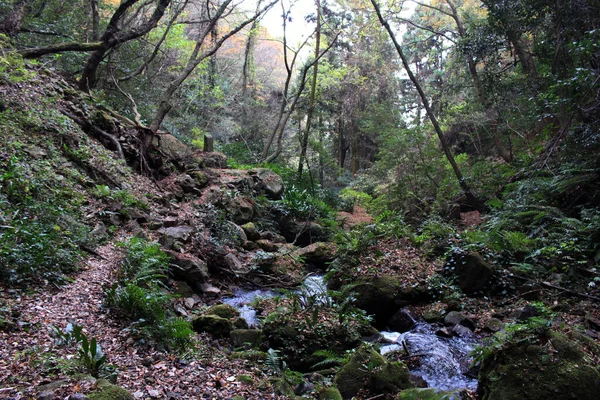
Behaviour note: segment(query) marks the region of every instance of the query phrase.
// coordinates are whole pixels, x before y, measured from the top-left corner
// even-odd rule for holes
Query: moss
[[[388,320],[398,309],[396,302],[399,298],[401,293],[401,284],[399,280],[392,276],[379,276],[363,282],[354,289],[356,293],[356,306],[367,311],[368,314],[375,315],[378,322],[383,322]]]
[[[587,344],[580,341],[571,334],[551,333],[549,337],[549,342],[543,337],[538,339],[542,345],[527,343],[535,339],[529,338],[525,341],[515,341],[507,344],[482,361],[479,379],[479,390],[483,400],[515,400],[519,399],[542,400],[556,397],[557,393],[561,395],[560,399],[588,400],[597,399],[600,391],[600,372],[595,365],[591,365],[586,360],[584,349]]]
[[[251,384],[254,382],[254,378],[251,375],[241,374],[237,376],[237,380],[240,382],[247,384]]]
[[[399,400],[458,400],[462,398],[459,393],[455,392],[451,392],[439,391],[435,389],[427,388],[424,389],[420,388],[414,388],[405,390],[400,393],[397,398]]]
[[[239,311],[232,306],[228,304],[219,304],[211,307],[207,310],[206,314],[215,315],[227,319],[231,319],[239,317],[240,315]]]
[[[214,336],[220,338],[225,338],[230,336],[230,332],[234,329],[233,323],[229,319],[222,318],[216,315],[203,315],[205,316],[200,316],[193,320],[192,324],[194,331],[199,332],[205,332],[209,333]]]
[[[372,394],[387,393],[396,393],[401,390],[413,387],[409,379],[409,372],[407,368],[403,363],[397,362],[389,362],[382,356],[373,349],[360,348],[350,359],[348,363],[336,374],[334,382],[345,400],[354,397],[361,389],[368,389]]]
[[[263,339],[262,331],[259,330],[243,329],[232,330],[230,335],[232,340],[235,347],[242,347],[248,345],[251,347],[258,347],[261,343]]]
[[[134,400],[133,395],[126,390],[121,387],[115,385],[109,384],[105,384],[101,389],[101,391],[99,392],[92,393],[88,395],[89,400]]]
[[[321,400],[341,400],[343,399],[341,394],[339,390],[335,387],[324,387],[318,390],[318,399]]]

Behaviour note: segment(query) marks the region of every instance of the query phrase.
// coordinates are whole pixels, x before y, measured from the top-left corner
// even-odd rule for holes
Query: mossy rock
[[[273,387],[275,394],[286,397],[291,398],[295,398],[295,394],[293,388],[285,379],[281,378],[272,378],[270,381]]]
[[[133,395],[123,388],[119,386],[110,384],[105,384],[101,386],[101,391],[89,394],[88,397],[89,400],[134,400]]]
[[[335,387],[323,387],[318,390],[318,399],[321,400],[342,400],[343,398],[339,390]]]
[[[597,357],[600,353],[597,345],[576,334],[552,333],[537,339],[541,344],[531,344],[532,338],[508,343],[483,360],[479,376],[479,390],[482,400],[543,400],[552,398],[586,400],[597,399],[600,392],[600,372],[597,366],[590,363],[584,353],[591,353]]]
[[[401,283],[398,278],[391,276],[380,276],[360,283],[354,289],[356,296],[356,306],[364,310],[370,315],[374,315],[378,323],[386,323],[398,309],[397,303],[401,296]]]
[[[263,339],[263,335],[261,330],[251,329],[238,329],[231,331],[230,336],[235,347],[242,347],[248,345],[251,347],[257,347],[261,344]]]
[[[195,332],[205,332],[209,333],[213,336],[219,338],[224,338],[229,337],[231,332],[234,328],[233,323],[228,319],[223,318],[216,315],[204,315],[196,318],[192,321],[192,325]]]
[[[439,391],[435,389],[429,388],[414,388],[404,390],[398,395],[397,399],[400,400],[461,400],[461,395],[457,392],[453,392]]]
[[[412,388],[413,385],[409,379],[409,372],[407,367],[401,362],[390,362],[373,349],[360,348],[350,359],[346,365],[336,374],[334,382],[344,399],[350,399],[356,395],[361,389],[366,389],[372,394],[376,394],[387,393],[394,394],[404,389]]]
[[[239,317],[240,315],[239,311],[232,306],[228,304],[219,304],[211,307],[207,310],[206,314],[219,316],[219,317],[227,319],[231,319]]]

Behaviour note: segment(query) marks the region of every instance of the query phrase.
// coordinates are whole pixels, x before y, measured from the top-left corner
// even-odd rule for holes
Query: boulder
[[[216,168],[220,169],[227,168],[227,158],[224,153],[216,152],[211,152],[207,153],[204,153],[199,156],[200,160],[200,166],[207,168]]]
[[[291,256],[303,259],[305,263],[314,266],[325,269],[327,264],[335,259],[337,249],[334,243],[316,242],[302,248],[300,248],[291,253]]]
[[[216,315],[222,318],[229,319],[233,319],[239,317],[240,315],[239,311],[232,306],[228,304],[220,304],[210,307],[205,314]]]
[[[342,396],[339,390],[335,387],[329,386],[331,387],[323,387],[318,390],[318,399],[321,400],[343,400]]]
[[[504,323],[500,320],[496,318],[491,318],[486,322],[484,326],[485,330],[486,330],[493,333],[498,332],[504,329]]]
[[[286,241],[285,237],[274,232],[270,231],[265,231],[260,233],[260,239],[268,240],[275,243],[286,243]]]
[[[597,399],[600,392],[600,372],[597,365],[592,360],[600,355],[600,351],[594,342],[575,331],[566,334],[546,331],[537,341],[531,330],[523,332],[524,338],[518,335],[509,342],[492,350],[491,354],[483,359],[479,374],[479,392],[481,400],[518,400],[525,399],[532,400],[565,399],[590,400]],[[584,355],[583,349],[592,354]]]
[[[300,221],[289,218],[284,218],[280,223],[280,231],[287,241],[291,243],[295,241],[297,245],[303,247],[315,242],[321,241],[326,239],[325,231],[321,225],[313,221]]]
[[[447,326],[453,326],[460,325],[466,327],[472,331],[476,329],[476,324],[471,318],[467,317],[464,313],[456,311],[450,311],[444,319],[444,324]]]
[[[255,348],[260,346],[263,340],[263,334],[261,330],[251,329],[238,329],[231,331],[230,336],[235,347],[241,347],[250,346],[251,348]]]
[[[170,134],[162,134],[158,135],[154,135],[154,144],[160,151],[166,155],[171,159],[181,159],[185,157],[190,155],[192,151],[188,146]]]
[[[413,384],[410,382],[408,369],[402,362],[390,362],[373,349],[359,348],[346,364],[339,371],[334,378],[334,382],[344,399],[350,399],[358,394],[361,389],[367,389],[370,394],[380,394],[385,393],[394,394],[404,389],[412,388]]]
[[[267,252],[276,252],[279,250],[279,246],[276,244],[268,240],[261,239],[256,241],[256,244],[263,250]]]
[[[487,261],[477,252],[471,252],[467,253],[454,253],[450,258],[445,267],[446,272],[456,276],[458,286],[464,293],[471,294],[488,290],[490,286],[490,281],[495,271],[495,266]]]
[[[377,277],[371,278],[358,283],[354,289],[356,300],[355,305],[364,310],[369,314],[375,316],[376,322],[376,326],[384,325],[394,314],[398,309],[398,301],[400,297],[402,286],[398,279],[392,276],[383,275]]]
[[[220,289],[209,283],[204,283],[200,285],[200,289],[205,296],[212,297],[216,297],[220,295],[221,291]]]
[[[448,391],[441,391],[436,389],[430,388],[415,388],[402,391],[399,395],[397,399],[400,400],[460,400],[463,398],[460,393],[461,392],[455,391],[450,392]]]
[[[255,204],[253,199],[247,197],[239,196],[230,200],[229,205],[229,209],[236,224],[244,224],[251,221],[254,216],[254,210]]]
[[[242,225],[241,227],[246,235],[247,239],[247,240],[254,241],[261,239],[260,233],[259,232],[253,222],[249,222],[247,223]]]
[[[279,175],[268,169],[264,168],[250,170],[250,174],[254,176],[257,181],[259,190],[263,192],[268,199],[275,200],[279,200],[284,192],[284,184],[282,179]]]
[[[179,226],[177,227],[162,228],[157,231],[162,235],[158,242],[167,248],[171,248],[176,241],[180,242],[185,243],[189,240],[194,230],[192,227],[186,226]]]
[[[416,325],[416,321],[409,309],[401,309],[393,315],[388,324],[391,330],[402,333],[409,331]]]
[[[195,318],[192,322],[193,329],[197,332],[206,332],[217,338],[226,338],[230,336],[231,331],[235,329],[233,322],[228,319],[215,315],[202,315]]]
[[[198,285],[204,282],[209,278],[209,274],[207,264],[202,260],[190,254],[183,254],[172,251],[168,251],[172,263],[171,271],[175,277],[186,282],[193,287],[198,287]]]

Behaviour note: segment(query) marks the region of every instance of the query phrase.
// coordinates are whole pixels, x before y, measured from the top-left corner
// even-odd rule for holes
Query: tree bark
[[[301,150],[298,168],[297,178],[299,181],[302,177],[304,161],[305,162],[311,125],[315,107],[318,71],[320,48],[321,26],[321,5],[320,0],[316,0],[317,11],[316,24],[316,35],[315,52],[314,54],[315,60],[313,68],[313,72],[311,90],[307,115],[306,129],[301,138]]]
[[[469,205],[476,208],[480,207],[479,202],[472,192],[455,160],[450,148],[447,143],[443,132],[429,104],[429,102],[419,82],[413,74],[407,59],[402,50],[388,22],[383,17],[376,0],[370,0],[375,10],[381,24],[387,31],[392,41],[406,71],[411,81],[415,87],[420,97],[426,112],[435,130],[440,142],[445,155],[451,166]]]
[[[24,49],[18,52],[25,58],[37,58],[49,54],[53,54],[71,51],[82,52],[93,51],[101,49],[103,45],[102,42],[83,43],[77,42],[68,42],[64,43],[61,43],[45,47]]]

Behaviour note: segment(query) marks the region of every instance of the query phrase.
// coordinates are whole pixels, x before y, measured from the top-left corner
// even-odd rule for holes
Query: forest
[[[600,379],[600,0],[0,0],[0,399],[352,399],[493,400],[598,399]]]

